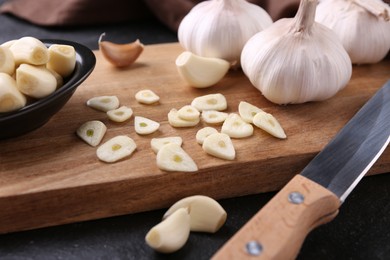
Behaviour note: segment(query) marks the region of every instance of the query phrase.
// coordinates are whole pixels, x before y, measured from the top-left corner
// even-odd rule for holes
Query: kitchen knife
[[[322,151],[297,175],[289,182],[214,255],[212,259],[294,259],[298,254],[306,235],[314,228],[330,221],[337,215],[339,207],[350,193],[388,146],[390,139],[390,80],[357,112],[357,113]]]

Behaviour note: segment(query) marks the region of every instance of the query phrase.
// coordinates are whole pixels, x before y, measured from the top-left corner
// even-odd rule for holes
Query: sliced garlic
[[[94,97],[88,100],[86,105],[97,110],[105,112],[116,109],[118,108],[120,103],[118,97],[116,96],[97,96],[99,97]]]
[[[195,107],[189,105],[185,105],[187,106],[184,106],[178,110],[178,115],[181,119],[186,120],[192,121],[197,120],[199,119],[200,113]]]
[[[202,112],[201,117],[203,121],[209,124],[221,124],[225,121],[228,116],[228,113],[218,111],[214,110],[207,110]]]
[[[115,162],[131,155],[135,150],[137,146],[135,142],[130,137],[122,135],[121,135],[114,137],[106,142],[100,146],[99,147],[96,152],[98,158],[102,161],[109,163]]]
[[[206,137],[207,137],[212,134],[217,133],[219,132],[214,128],[212,127],[204,127],[197,131],[196,138],[197,143],[201,144],[202,145]]]
[[[76,52],[73,46],[60,44],[52,44],[48,49],[49,55],[49,59],[46,65],[47,67],[48,68],[56,72],[64,78],[69,76],[74,70],[76,63]]]
[[[12,52],[6,47],[2,46],[0,46],[0,72],[3,72],[8,74],[12,76],[14,74],[15,70],[15,63]]]
[[[227,102],[225,96],[219,93],[215,94],[210,94],[198,97],[197,97],[192,101],[191,105],[200,111],[211,110],[224,111],[227,107]]]
[[[158,102],[160,99],[160,97],[151,90],[147,89],[143,90],[138,91],[135,95],[135,99],[140,103],[145,104],[152,104]]]
[[[133,114],[133,110],[130,108],[126,106],[122,106],[118,108],[113,110],[110,110],[106,112],[109,119],[115,122],[123,122],[129,119]]]
[[[224,122],[221,129],[221,132],[226,134],[230,136],[232,138],[244,138],[253,135],[253,126],[249,123],[245,122],[238,114],[233,113],[232,112]]]
[[[254,125],[258,127],[272,135],[278,138],[283,139],[287,138],[287,137],[283,129],[275,117],[268,113],[264,112],[259,112],[253,119],[253,121]]]
[[[107,41],[103,41],[102,39],[105,34],[104,32],[100,37],[98,43],[99,49],[105,58],[113,65],[117,67],[126,67],[132,65],[138,58],[144,50],[144,46],[138,39],[132,43],[122,44],[118,44]]]
[[[170,143],[161,147],[157,154],[157,158],[156,159],[157,165],[161,170],[170,171],[193,172],[199,170],[196,164],[190,156],[183,150],[179,144],[174,143]]]
[[[189,237],[190,231],[190,216],[187,208],[180,208],[174,212],[168,217],[164,220],[152,228],[147,234],[145,238],[146,242],[150,247],[159,252],[164,253],[171,253],[176,251],[180,249],[187,241]]]
[[[181,146],[183,142],[182,138],[178,136],[174,136],[172,137],[154,138],[151,141],[151,147],[154,152],[157,153],[161,148],[163,146],[170,143],[175,143]]]
[[[47,96],[55,91],[57,86],[57,81],[55,77],[46,67],[40,66],[35,66],[28,64],[21,64],[16,70],[16,82],[18,90],[28,96],[35,98],[42,98]]]
[[[205,232],[214,233],[218,231],[226,221],[227,215],[226,211],[223,208],[217,201],[207,196],[199,195],[195,195],[184,198],[178,201],[171,206],[164,215],[163,219],[169,218],[171,216],[178,210],[183,209],[188,209],[190,217],[190,230],[197,232]]]
[[[221,133],[214,133],[205,138],[205,139],[202,146],[203,149],[206,153],[221,159],[232,160],[234,160],[235,156],[235,149],[232,142],[230,138],[227,134]]]
[[[96,120],[92,120],[94,121],[88,121],[84,123],[77,129],[76,134],[84,141],[88,144],[94,147],[100,144],[100,143],[104,136],[106,132],[107,128],[103,122]]]
[[[200,118],[198,117],[197,119],[193,120],[184,120],[179,117],[178,112],[176,109],[171,109],[169,113],[168,114],[168,121],[171,126],[176,127],[192,127],[196,125],[200,122]]]
[[[33,37],[27,36],[19,39],[14,42],[9,48],[13,55],[14,56],[15,64],[19,64],[26,63],[34,65],[41,65],[46,64],[49,60],[49,55],[48,48],[39,40]]]
[[[253,123],[253,119],[256,114],[260,112],[263,112],[263,110],[247,102],[243,101],[242,100],[239,104],[238,108],[239,114],[243,120],[247,122],[248,123]]]
[[[0,113],[14,111],[23,107],[26,105],[26,98],[17,88],[15,79],[10,76],[9,74],[5,73],[0,73]]]
[[[159,129],[160,125],[159,123],[150,119],[144,117],[138,116],[136,116],[134,120],[134,125],[136,133],[141,135],[145,135],[153,133]]]
[[[218,82],[225,76],[228,71],[230,67],[230,63],[224,60],[216,58],[212,58],[202,57],[194,54],[190,52],[184,52],[180,54],[176,60],[176,64],[179,74],[189,85],[193,87],[202,88],[209,87],[214,85]]]

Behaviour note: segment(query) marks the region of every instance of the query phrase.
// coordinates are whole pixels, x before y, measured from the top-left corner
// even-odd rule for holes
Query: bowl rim
[[[65,77],[66,83],[49,95],[41,99],[35,101],[16,111],[9,112],[5,113],[0,113],[0,123],[9,120],[32,112],[46,106],[51,103],[54,102],[65,95],[76,90],[76,89],[92,72],[96,64],[96,58],[92,50],[80,43],[72,41],[60,39],[38,39],[41,41],[48,47],[54,44],[63,44],[70,45],[74,47],[76,52],[76,66],[72,74],[66,78]]]

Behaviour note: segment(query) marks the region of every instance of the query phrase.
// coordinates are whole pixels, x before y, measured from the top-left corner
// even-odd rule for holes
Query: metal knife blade
[[[356,113],[356,114],[342,129],[334,138],[304,169],[301,173],[297,175],[282,189],[214,255],[212,259],[294,259],[297,255],[307,234],[314,228],[330,221],[335,217],[341,204],[384,151],[390,142],[390,80]]]

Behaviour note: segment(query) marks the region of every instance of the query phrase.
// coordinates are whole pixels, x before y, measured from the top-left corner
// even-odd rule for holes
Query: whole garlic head
[[[253,36],[244,47],[241,57],[242,69],[255,87],[260,90],[265,97],[272,102],[279,104],[300,103],[324,100],[333,96],[348,83],[352,73],[352,65],[349,57],[335,33],[328,28],[314,21],[317,0],[302,0],[296,16],[279,20],[266,29]]]
[[[379,0],[323,0],[318,4],[315,20],[334,30],[341,40],[351,59],[353,64],[359,64],[376,63],[383,59],[390,50],[390,16],[389,18],[390,9],[389,5]]]
[[[184,49],[200,56],[218,58],[226,60],[232,63],[239,63],[242,49],[247,40],[256,33],[262,30],[272,24],[272,20],[268,13],[259,6],[249,3],[244,0],[209,0],[197,4],[183,19],[179,26],[178,33],[178,40]]]

